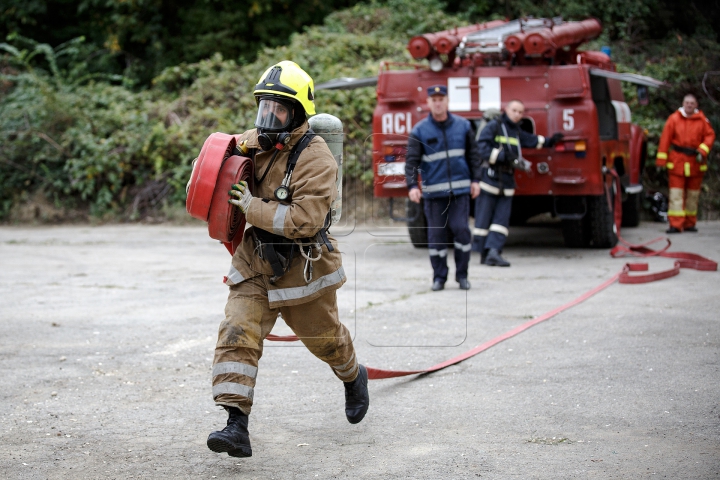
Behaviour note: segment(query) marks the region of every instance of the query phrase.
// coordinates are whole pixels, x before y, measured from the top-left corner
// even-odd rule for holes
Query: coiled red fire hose
[[[228,203],[228,193],[233,185],[242,180],[247,181],[252,191],[253,165],[249,158],[231,155],[237,141],[235,136],[217,132],[207,138],[195,163],[189,184],[186,205],[187,212],[193,217],[207,222],[210,237],[222,242],[232,255],[241,241],[245,225],[245,216],[239,209]]]

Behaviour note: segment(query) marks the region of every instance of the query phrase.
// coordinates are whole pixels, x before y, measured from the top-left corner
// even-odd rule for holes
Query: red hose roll
[[[228,194],[232,186],[242,180],[247,181],[252,192],[253,164],[248,157],[231,156],[222,164],[213,193],[209,212],[208,223],[209,236],[214,239],[222,241],[232,255],[242,239],[246,221],[245,216],[239,208],[227,202],[230,198]]]
[[[212,134],[207,138],[195,163],[191,176],[186,203],[186,209],[191,216],[200,220],[208,221],[212,193],[218,178],[219,173],[224,161],[230,156],[236,144],[235,136],[217,132]]]
[[[232,255],[241,241],[245,225],[245,217],[239,209],[228,202],[229,198],[228,192],[234,184],[242,180],[248,181],[252,192],[253,166],[252,161],[246,157],[230,156],[236,144],[236,136],[216,132],[209,136],[203,146],[193,169],[187,195],[186,206],[188,213],[195,218],[208,222],[208,231],[211,238],[221,241]]]

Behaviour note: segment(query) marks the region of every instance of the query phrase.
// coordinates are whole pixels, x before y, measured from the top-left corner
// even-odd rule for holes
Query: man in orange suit
[[[683,106],[669,116],[662,133],[656,159],[657,168],[667,168],[669,189],[668,219],[670,226],[666,233],[697,232],[696,226],[699,194],[703,176],[707,168],[708,155],[715,139],[715,134],[707,118],[698,108],[698,103],[695,95],[687,94],[683,100]]]

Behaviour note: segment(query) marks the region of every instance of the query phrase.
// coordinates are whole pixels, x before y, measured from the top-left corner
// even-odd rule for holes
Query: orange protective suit
[[[657,152],[656,163],[657,167],[667,167],[669,188],[668,217],[670,225],[681,231],[695,226],[697,219],[698,202],[702,178],[707,168],[707,160],[710,149],[715,139],[715,134],[708,120],[702,112],[697,109],[694,114],[688,116],[682,107],[670,115],[664,127]]]

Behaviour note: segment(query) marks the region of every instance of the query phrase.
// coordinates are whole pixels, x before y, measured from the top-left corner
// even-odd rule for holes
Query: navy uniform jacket
[[[490,121],[482,131],[478,140],[480,154],[483,162],[482,177],[480,185],[481,189],[491,194],[500,195],[502,189],[505,196],[512,196],[516,185],[513,173],[513,169],[508,159],[508,151],[514,152],[518,158],[522,158],[522,148],[542,148],[545,142],[545,136],[531,134],[520,129],[518,124],[513,123],[504,112],[501,117]]]
[[[422,178],[422,192],[424,198],[439,198],[470,193],[471,182],[480,180],[481,172],[481,161],[478,146],[474,139],[473,131],[469,121],[461,117],[448,113],[448,118],[443,122],[437,122],[430,115],[418,123],[411,132],[407,148],[405,172],[408,190],[418,186],[418,172]]]

